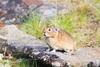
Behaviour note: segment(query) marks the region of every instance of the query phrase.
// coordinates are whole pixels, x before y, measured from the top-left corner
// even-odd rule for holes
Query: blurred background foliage
[[[28,18],[28,19],[23,18],[23,21],[21,25],[20,29],[26,32],[27,33],[37,37],[38,38],[43,39],[43,33],[42,35],[43,29],[46,27],[44,26],[50,25],[54,25],[67,31],[74,36],[77,42],[78,46],[85,47],[96,47],[100,46],[100,0],[56,0],[58,1],[54,0],[46,0],[52,3],[59,4],[63,4],[67,6],[66,10],[67,8],[69,11],[69,12],[65,14],[59,13],[54,18],[44,21],[46,22],[41,23],[41,17],[43,17],[39,15],[37,11],[35,14],[30,13],[29,17]]]

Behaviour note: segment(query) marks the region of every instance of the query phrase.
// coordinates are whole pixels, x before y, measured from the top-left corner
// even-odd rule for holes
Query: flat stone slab
[[[0,30],[0,35],[4,36],[7,40],[7,43],[11,45],[12,46],[16,46],[17,49],[22,50],[22,48],[24,48],[26,46],[46,46],[46,44],[41,40],[40,40],[37,38],[33,36],[29,35],[26,33],[20,30],[14,25],[7,25]]]

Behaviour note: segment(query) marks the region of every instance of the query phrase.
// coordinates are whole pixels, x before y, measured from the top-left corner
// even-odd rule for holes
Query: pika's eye
[[[48,29],[48,31],[51,31],[51,29]]]

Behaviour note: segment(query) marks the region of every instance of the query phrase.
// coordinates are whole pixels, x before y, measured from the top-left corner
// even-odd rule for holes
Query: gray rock
[[[58,56],[62,59],[67,62],[69,61],[69,65],[74,65],[76,67],[87,67],[88,63],[89,65],[91,61],[92,62],[94,67],[99,67],[100,63],[100,48],[92,48],[87,47],[83,48],[79,48],[74,55],[71,55],[67,53],[54,52],[56,53],[53,52],[49,52],[49,54],[54,54]]]
[[[47,9],[49,10],[45,10],[43,13],[44,16],[48,18],[49,17],[53,17],[57,15],[57,10],[55,9]]]
[[[29,35],[28,34],[24,32],[19,30],[15,25],[7,25],[0,30],[0,34],[7,38],[7,43],[11,45],[11,46],[15,46],[17,49],[21,50],[26,46],[46,46],[46,44],[42,41],[33,36]]]
[[[25,17],[28,13],[29,15],[29,11],[26,4],[23,3],[22,0],[0,0],[0,2],[4,5],[2,6],[0,11],[3,12],[1,11],[6,11],[7,13],[5,16],[0,17],[0,21],[1,20],[5,23],[7,24],[11,24],[20,23],[19,21],[19,17]],[[5,19],[1,19],[2,17],[6,18]]]

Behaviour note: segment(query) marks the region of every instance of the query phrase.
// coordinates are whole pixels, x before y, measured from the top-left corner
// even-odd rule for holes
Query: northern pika
[[[49,47],[55,50],[64,50],[66,52],[70,52],[70,50],[73,54],[77,49],[76,44],[76,42],[72,35],[70,34],[66,31],[62,29],[58,28],[54,26],[47,26],[43,31],[43,32],[45,39],[46,42]]]

